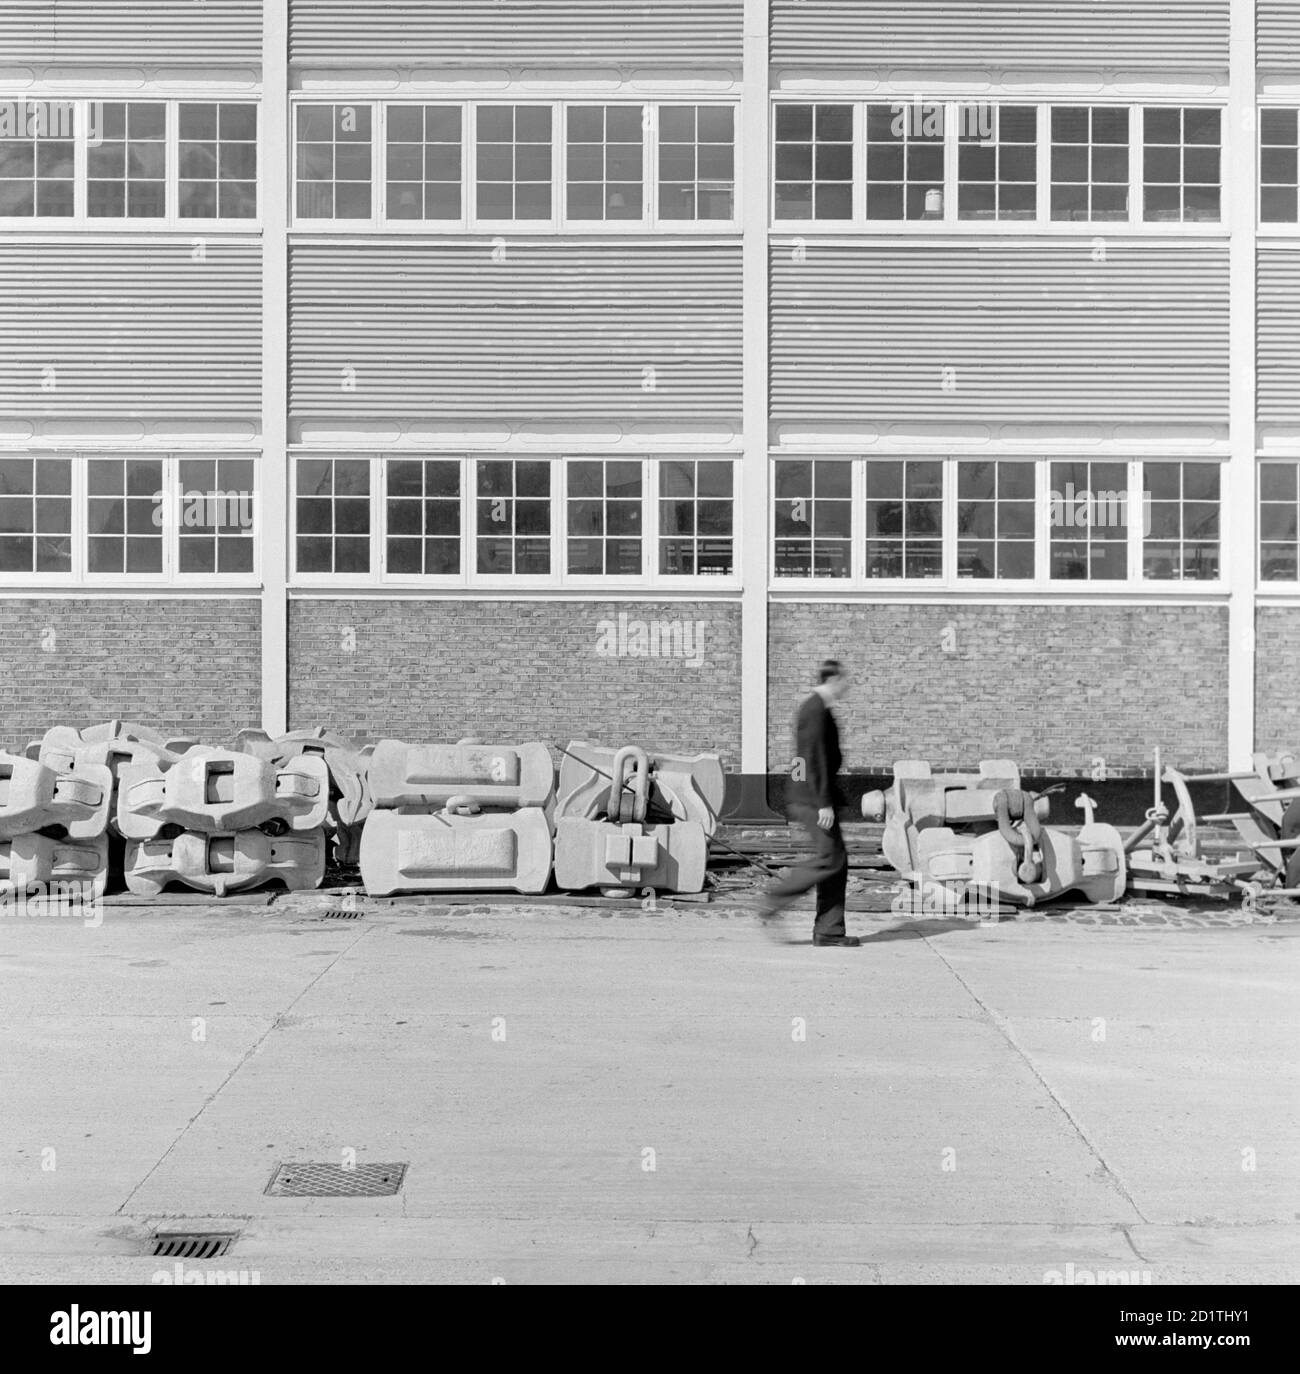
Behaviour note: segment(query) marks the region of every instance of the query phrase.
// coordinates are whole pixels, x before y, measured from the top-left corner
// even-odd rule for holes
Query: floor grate
[[[354,920],[364,918],[364,912],[355,909],[341,908],[332,908],[323,912],[321,919],[330,920],[335,919]]]
[[[407,1163],[358,1164],[349,1169],[338,1164],[315,1162],[299,1162],[278,1164],[265,1191],[270,1196],[331,1197],[392,1196],[400,1190],[407,1167]]]
[[[239,1233],[156,1232],[153,1238],[153,1256],[203,1260],[210,1259],[225,1255]]]

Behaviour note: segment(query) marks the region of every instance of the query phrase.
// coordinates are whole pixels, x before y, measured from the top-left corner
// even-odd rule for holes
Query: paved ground
[[[610,915],[595,908],[370,906],[359,920],[325,919],[317,895],[252,908],[109,907],[98,930],[64,916],[0,919],[0,1281],[146,1281],[172,1263],[152,1258],[145,1240],[161,1218],[224,1222],[242,1237],[210,1270],[257,1272],[260,1281],[1044,1282],[1050,1273],[1182,1283],[1300,1280],[1300,1099],[1297,1060],[1299,923],[1227,919],[1109,925],[1067,914],[995,925],[855,913],[849,927],[869,938],[858,952],[771,943],[746,913],[706,906]],[[362,1162],[409,1162],[403,1190],[394,1198],[277,1199],[264,1192],[277,1161],[343,1161],[349,1149]]]

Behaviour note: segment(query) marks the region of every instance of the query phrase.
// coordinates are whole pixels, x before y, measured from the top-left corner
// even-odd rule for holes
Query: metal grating
[[[225,1254],[234,1240],[238,1238],[238,1233],[156,1232],[153,1237],[153,1256],[158,1257],[170,1257],[203,1260],[215,1258]]]
[[[322,913],[321,920],[333,920],[337,919],[350,920],[362,919],[364,915],[363,911],[353,908],[331,908]]]
[[[265,1193],[272,1196],[332,1197],[392,1196],[401,1189],[407,1167],[406,1162],[361,1164],[348,1169],[339,1164],[315,1162],[298,1162],[278,1164]]]

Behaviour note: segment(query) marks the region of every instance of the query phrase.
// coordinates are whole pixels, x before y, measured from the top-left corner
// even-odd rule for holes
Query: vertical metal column
[[[288,552],[287,449],[288,362],[287,239],[289,197],[288,0],[265,0],[263,14],[260,197],[262,229],[262,451],[260,488],[261,654],[262,728],[273,736],[286,732],[288,722],[288,627],[287,582]]]
[[[746,774],[767,773],[769,550],[768,546],[769,464],[768,346],[769,334],[768,244],[769,74],[769,0],[745,0],[743,85],[739,132],[742,192],[740,215],[743,237],[743,453],[741,495],[743,540],[740,556],[742,580],[742,770]]]
[[[1230,456],[1225,472],[1223,546],[1230,592],[1228,686],[1229,732],[1229,768],[1247,768],[1255,748],[1256,700],[1257,441],[1256,374],[1258,147],[1256,44],[1256,0],[1231,0],[1230,66],[1224,189],[1226,216],[1231,232],[1230,259]]]

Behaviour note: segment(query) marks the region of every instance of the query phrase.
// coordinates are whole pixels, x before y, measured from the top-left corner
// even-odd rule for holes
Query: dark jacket
[[[813,692],[799,707],[794,720],[795,765],[802,761],[802,770],[796,767],[786,794],[789,800],[819,808],[845,805],[836,777],[842,765],[839,732],[834,715],[820,694]],[[804,780],[798,779],[801,770]]]

